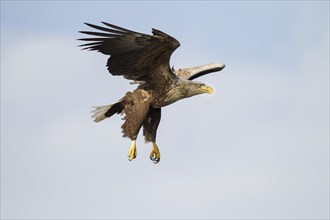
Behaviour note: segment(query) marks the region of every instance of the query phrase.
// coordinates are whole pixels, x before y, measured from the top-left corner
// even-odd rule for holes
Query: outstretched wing
[[[136,32],[129,30],[104,22],[101,22],[108,27],[101,27],[96,25],[85,23],[86,25],[103,32],[80,31],[81,33],[95,36],[92,38],[83,38],[77,40],[87,41],[91,41],[90,43],[82,44],[83,49],[91,50],[95,50],[107,55],[110,55],[107,65],[109,72],[113,75],[122,75],[127,79],[143,81],[147,82],[152,80],[167,79],[170,77],[175,77],[175,75],[170,68],[169,62],[171,54],[180,46],[180,43],[174,38],[156,29],[152,29],[153,36]]]
[[[209,64],[198,66],[187,68],[177,70],[175,73],[178,77],[189,80],[192,80],[201,76],[214,72],[221,71],[224,67],[225,69],[225,64],[222,64],[213,63]]]

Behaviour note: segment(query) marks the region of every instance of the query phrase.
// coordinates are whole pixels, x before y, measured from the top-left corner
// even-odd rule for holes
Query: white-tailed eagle
[[[132,141],[128,154],[128,159],[133,160],[137,156],[136,145],[136,139],[142,126],[143,128],[143,133],[146,142],[152,142],[153,148],[150,154],[150,159],[155,163],[160,162],[160,154],[159,149],[156,144],[156,133],[161,117],[161,108],[182,99],[205,93],[212,93],[213,89],[203,83],[190,81],[205,74],[222,70],[226,66],[223,64],[209,64],[190,68],[182,69],[176,71],[170,67],[169,61],[172,53],[181,45],[176,39],[161,31],[152,28],[152,35],[140,33],[126,29],[105,22],[101,22],[106,26],[104,27],[86,23],[84,24],[102,32],[88,31],[80,31],[81,33],[94,36],[94,37],[78,39],[88,43],[80,45],[84,49],[91,50],[95,50],[110,56],[107,62],[108,71],[115,76],[122,76],[127,79],[131,80],[140,85],[133,91],[127,92],[120,100],[115,103],[108,105],[95,107],[93,116],[95,123],[110,117],[115,114],[124,114],[124,122],[122,126],[123,136],[131,139]]]

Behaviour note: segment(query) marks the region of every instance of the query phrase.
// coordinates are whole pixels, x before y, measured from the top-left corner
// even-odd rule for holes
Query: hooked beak
[[[214,93],[213,92],[213,90],[210,86],[204,85],[202,86],[200,87],[202,88],[200,88],[202,92],[210,94]]]

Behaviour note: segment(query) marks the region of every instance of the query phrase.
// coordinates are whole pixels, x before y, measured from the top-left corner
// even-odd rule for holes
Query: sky
[[[1,219],[8,219],[254,219],[329,219],[329,1],[108,1],[1,1]],[[155,165],[149,159],[151,144],[145,144],[141,134],[137,142],[137,158],[130,162],[126,157],[131,140],[122,138],[120,126],[123,122],[118,115],[99,123],[93,123],[90,112],[93,106],[113,103],[122,97],[124,93],[135,88],[122,78],[111,76],[105,66],[107,57],[100,53],[79,50],[77,39],[83,37],[78,31],[91,29],[82,22],[98,24],[102,21],[112,23],[138,32],[151,33],[151,28],[162,30],[179,40],[181,45],[172,56],[171,63],[175,69],[211,63],[225,63],[226,69],[197,79],[215,88],[212,95],[204,94],[180,101],[162,109],[162,120],[158,130],[157,141],[161,154],[161,161]]]

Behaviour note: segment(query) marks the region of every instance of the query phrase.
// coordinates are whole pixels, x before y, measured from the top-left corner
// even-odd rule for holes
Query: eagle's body
[[[128,156],[130,161],[136,157],[136,138],[142,126],[146,142],[153,142],[153,149],[149,157],[156,163],[160,162],[160,156],[159,150],[156,144],[156,133],[161,117],[161,108],[171,104],[181,99],[204,93],[212,93],[212,88],[204,84],[190,81],[192,79],[210,72],[220,71],[225,65],[212,64],[176,71],[170,68],[169,61],[171,55],[180,44],[176,39],[160,31],[153,29],[153,36],[132,31],[103,22],[108,28],[85,23],[91,27],[104,32],[97,32],[81,31],[81,33],[98,36],[98,38],[84,38],[79,40],[92,41],[91,43],[83,44],[84,49],[95,50],[110,56],[107,63],[108,70],[113,75],[120,75],[139,84],[136,90],[127,93],[116,103],[109,105],[96,107],[93,116],[96,122],[100,121],[115,114],[124,114],[124,123],[122,127],[123,136],[132,139],[132,144]]]

